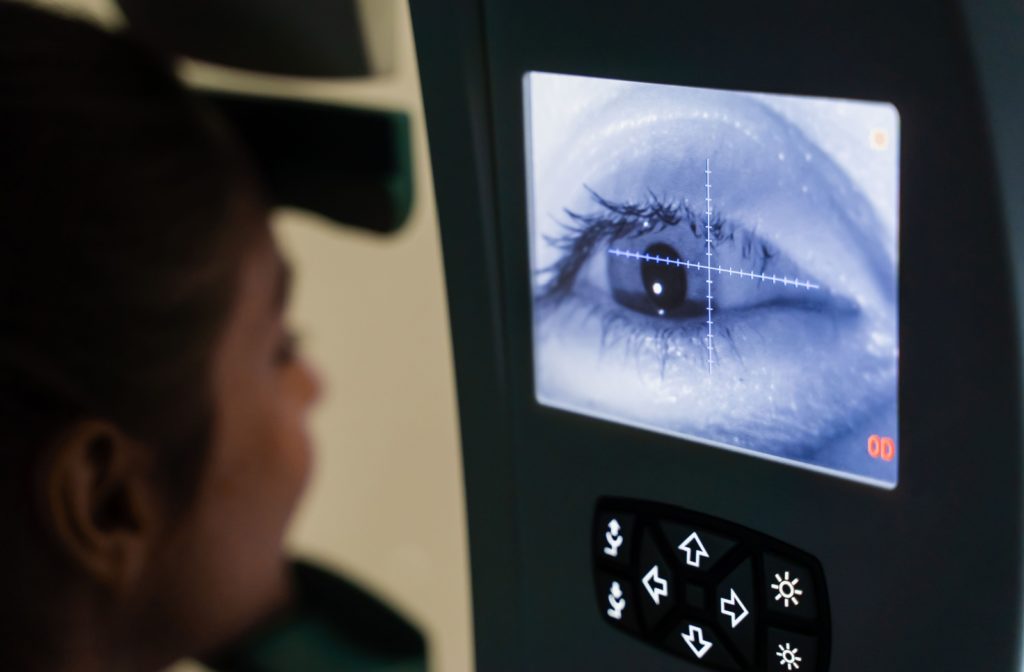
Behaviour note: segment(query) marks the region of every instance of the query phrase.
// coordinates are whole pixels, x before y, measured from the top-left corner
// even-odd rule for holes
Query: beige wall
[[[400,233],[386,238],[334,227],[301,212],[280,212],[276,224],[283,244],[298,273],[291,314],[311,359],[319,366],[328,391],[312,425],[319,452],[314,478],[290,534],[289,545],[296,552],[316,559],[367,585],[422,627],[430,637],[432,669],[456,672],[471,669],[471,631],[466,530],[452,364],[438,232],[410,21],[406,4],[399,0],[394,13],[394,69],[389,75],[362,82],[308,81],[254,75],[192,63],[184,66],[183,75],[195,85],[409,111],[412,121],[416,198],[412,217]],[[82,7],[110,26],[118,24],[120,15],[109,0],[50,0],[50,4]],[[174,672],[199,669],[195,664],[183,663]]]

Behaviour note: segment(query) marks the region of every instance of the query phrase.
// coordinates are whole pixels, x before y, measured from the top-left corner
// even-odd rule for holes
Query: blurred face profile
[[[235,636],[253,623],[254,615],[265,614],[286,600],[287,584],[282,546],[285,530],[310,471],[311,451],[305,417],[319,394],[319,384],[310,367],[301,359],[283,317],[291,274],[276,248],[268,229],[264,227],[240,270],[236,299],[215,352],[211,371],[215,411],[214,431],[195,498],[167,540],[163,555],[169,562],[155,571],[163,599],[168,600],[173,621],[193,630],[185,635],[192,647],[203,651]]]
[[[284,318],[291,275],[274,241],[258,172],[226,122],[178,81],[172,60],[126,34],[108,34],[80,20],[0,0],[0,296],[0,495],[0,530],[8,551],[0,555],[0,670],[97,672],[157,670],[184,656],[212,655],[287,607],[291,596],[290,571],[283,545],[287,527],[310,472],[311,452],[305,419],[320,391],[315,375],[298,354]]]

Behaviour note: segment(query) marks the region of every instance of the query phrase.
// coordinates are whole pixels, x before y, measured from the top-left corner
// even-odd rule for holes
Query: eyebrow
[[[276,313],[283,312],[288,303],[293,281],[293,270],[291,265],[282,257],[278,255],[278,270],[273,300],[273,307]]]

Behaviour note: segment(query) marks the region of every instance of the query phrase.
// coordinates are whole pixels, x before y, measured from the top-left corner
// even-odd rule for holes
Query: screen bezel
[[[534,361],[534,399],[542,406],[588,417],[603,422],[624,425],[642,431],[651,432],[749,456],[820,473],[887,490],[896,489],[899,481],[899,451],[895,454],[894,476],[892,480],[871,477],[864,474],[779,455],[712,439],[695,432],[675,431],[639,421],[607,410],[603,412],[579,407],[569,402],[555,399],[545,399],[536,380],[536,301],[531,306],[531,321],[534,326],[532,357]],[[579,77],[568,73],[558,73],[539,71],[526,71],[522,77],[525,176],[528,220],[526,230],[532,279],[541,267],[536,258],[536,247],[538,216],[535,207],[533,142],[531,122],[531,76],[535,74],[574,77]],[[813,103],[825,102],[870,104],[890,108],[895,115],[894,131],[897,192],[895,232],[899,237],[898,202],[900,118],[898,110],[890,101],[871,101],[774,94],[752,91],[741,91],[691,87],[683,87],[694,90],[738,94],[753,94],[762,98],[797,99]],[[649,84],[653,86],[669,85],[591,77],[587,79],[626,84]],[[897,427],[891,438],[899,446],[898,419],[898,400],[894,398]],[[897,244],[893,270],[899,274],[899,250]],[[896,321],[896,352],[899,353],[898,332],[898,313]],[[531,293],[536,291],[531,283]],[[898,387],[898,371],[895,383]],[[897,281],[896,296],[899,290]]]

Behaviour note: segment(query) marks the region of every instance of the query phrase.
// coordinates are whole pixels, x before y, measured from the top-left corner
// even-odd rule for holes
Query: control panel
[[[830,625],[826,585],[820,563],[810,555],[776,539],[721,519],[675,507],[639,500],[603,498],[598,502],[593,523],[592,552],[597,600],[600,614],[610,626],[696,664],[720,671],[820,672],[828,669]]]

